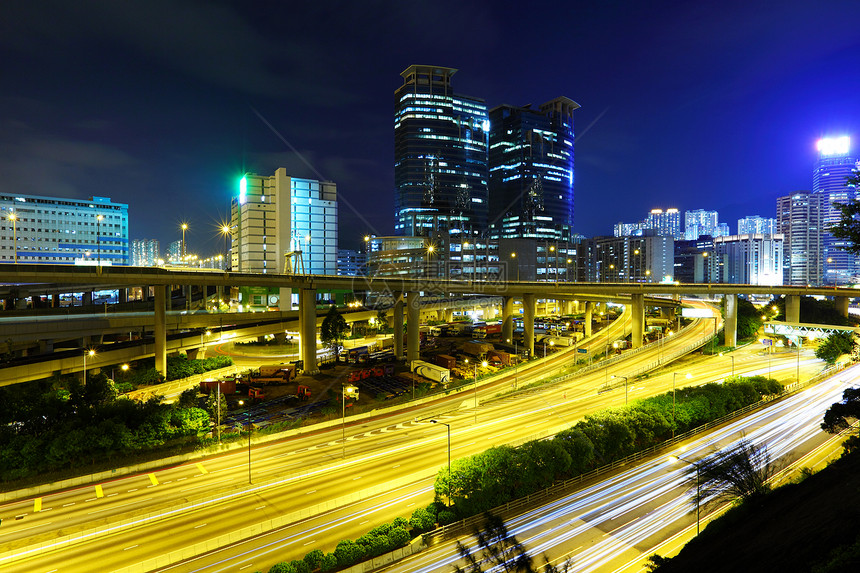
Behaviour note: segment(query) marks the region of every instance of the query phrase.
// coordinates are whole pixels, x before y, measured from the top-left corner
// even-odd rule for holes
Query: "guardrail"
[[[698,427],[677,435],[672,438],[580,475],[557,483],[544,489],[494,508],[489,511],[497,515],[548,499],[588,480],[599,477],[614,470],[656,454],[698,434],[705,432],[761,408],[770,403],[794,394],[811,385],[827,378],[847,367],[843,364],[838,364],[824,370],[804,383],[789,385],[779,394],[768,397]],[[429,546],[446,536],[456,533],[461,533],[464,529],[475,526],[483,522],[484,516],[480,514],[441,527],[424,534],[425,543]]]

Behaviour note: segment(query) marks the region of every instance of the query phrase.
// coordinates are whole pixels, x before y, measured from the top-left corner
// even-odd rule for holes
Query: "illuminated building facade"
[[[490,124],[489,149],[489,205],[491,236],[495,238],[530,238],[561,241],[569,240],[574,218],[574,139],[573,112],[581,106],[566,97],[558,97],[533,109],[529,106],[519,107],[504,105],[492,109],[489,114]]]
[[[684,218],[684,238],[687,240],[696,240],[700,236],[705,235],[713,237],[721,236],[724,234],[728,234],[726,226],[719,223],[718,211],[698,210],[685,211]]]
[[[396,235],[431,236],[435,231],[456,234],[482,234],[487,230],[488,192],[487,151],[488,147],[489,122],[486,105],[483,100],[456,94],[451,87],[451,79],[457,69],[434,66],[412,65],[402,73],[404,84],[395,91],[395,116],[394,121],[395,143],[395,231]]]
[[[591,254],[593,265],[589,279],[595,282],[621,283],[626,282],[657,282],[674,280],[674,239],[668,235],[660,235],[653,231],[648,231],[642,236],[612,237],[596,237],[591,240]]]
[[[820,154],[813,173],[813,195],[819,204],[821,242],[819,256],[823,273],[822,281],[827,284],[840,284],[844,285],[855,282],[858,269],[857,256],[843,250],[849,246],[849,241],[836,239],[829,231],[832,226],[840,223],[842,213],[833,203],[846,204],[858,199],[858,190],[853,186],[846,186],[846,179],[858,165],[857,159],[851,153],[849,136],[818,140],[817,149]]]
[[[798,192],[777,199],[777,225],[784,238],[783,284],[799,286],[820,284],[822,275],[821,268],[821,239],[818,197],[808,192]]]
[[[126,204],[113,203],[108,197],[94,197],[84,200],[27,195],[0,194],[0,263],[32,263],[106,265],[128,265],[130,261],[128,230],[128,208]]]
[[[776,218],[766,218],[759,216],[748,216],[738,220],[738,235],[751,234],[777,234],[779,229]]]
[[[156,266],[160,257],[160,247],[159,240],[149,239],[132,240],[132,260],[131,264],[134,266]]]
[[[726,282],[732,284],[743,284],[769,286],[783,285],[783,256],[784,237],[780,234],[769,235],[757,234],[747,234],[714,238],[714,255],[724,266],[720,275],[720,282]]]

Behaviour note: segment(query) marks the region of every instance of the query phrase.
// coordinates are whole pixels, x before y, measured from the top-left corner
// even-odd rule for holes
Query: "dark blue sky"
[[[274,3],[150,0],[146,2],[35,0],[0,5],[0,59],[3,63],[0,107],[0,191],[80,198],[98,195],[129,204],[131,238],[157,238],[165,244],[180,237],[179,223],[187,220],[189,248],[205,256],[221,249],[216,226],[225,216],[242,169],[268,174],[283,165],[295,175],[335,180],[340,197],[341,245],[355,247],[364,233],[388,234],[393,230],[393,91],[401,84],[400,71],[414,63],[456,67],[455,90],[485,99],[489,105],[539,103],[563,94],[583,106],[576,113],[575,230],[588,236],[611,233],[614,222],[641,220],[652,207],[715,208],[735,232],[738,217],[754,214],[775,217],[775,197],[811,186],[815,140],[822,135],[848,133],[860,149],[860,3],[852,1],[714,2],[469,2],[449,0],[426,2],[292,2]]]

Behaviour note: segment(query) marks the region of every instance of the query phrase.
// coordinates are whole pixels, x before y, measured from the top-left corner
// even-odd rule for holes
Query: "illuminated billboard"
[[[822,156],[847,155],[850,149],[850,136],[842,136],[835,138],[823,138],[817,141],[817,149]]]
[[[714,315],[712,311],[708,309],[702,308],[694,308],[682,307],[681,312],[682,317],[687,318],[712,318]]]

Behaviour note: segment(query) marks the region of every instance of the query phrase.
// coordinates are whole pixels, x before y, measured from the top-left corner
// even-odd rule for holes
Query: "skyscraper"
[[[519,107],[504,105],[492,109],[489,114],[490,125],[489,148],[489,215],[492,236],[504,238],[531,238],[568,241],[574,217],[574,143],[573,112],[581,106],[566,97],[558,97],[533,109],[529,106]]]
[[[685,211],[685,240],[696,240],[702,235],[719,236],[721,230],[718,219],[718,213],[715,211],[700,210]]]
[[[738,235],[751,234],[774,234],[778,232],[778,227],[776,219],[770,218],[766,218],[756,215],[747,216],[738,220]]]
[[[654,229],[658,235],[665,236],[670,236],[677,240],[681,239],[680,224],[680,212],[675,208],[669,208],[664,211],[661,209],[652,209],[643,224],[643,228],[648,229]]]
[[[483,100],[458,94],[453,91],[450,81],[457,69],[413,64],[402,73],[404,84],[395,91],[395,233],[399,235],[415,235],[428,236],[438,233],[483,233],[487,229],[488,189],[487,158],[489,123],[486,105]]]
[[[779,231],[784,237],[784,260],[783,267],[784,279],[783,284],[800,286],[819,284],[822,276],[820,255],[821,251],[821,239],[818,197],[808,192],[798,192],[777,199],[777,224]]]
[[[858,271],[857,257],[843,249],[848,246],[846,241],[835,239],[829,229],[841,221],[841,212],[833,203],[846,204],[858,198],[858,190],[853,186],[846,186],[846,179],[858,165],[857,159],[850,154],[850,139],[847,135],[837,138],[825,138],[818,141],[817,146],[819,157],[813,173],[813,194],[819,205],[821,241],[819,256],[824,273],[821,281],[831,284],[847,284],[854,281]]]
[[[160,256],[160,252],[159,241],[154,239],[141,239],[132,241],[132,266],[155,266]]]

